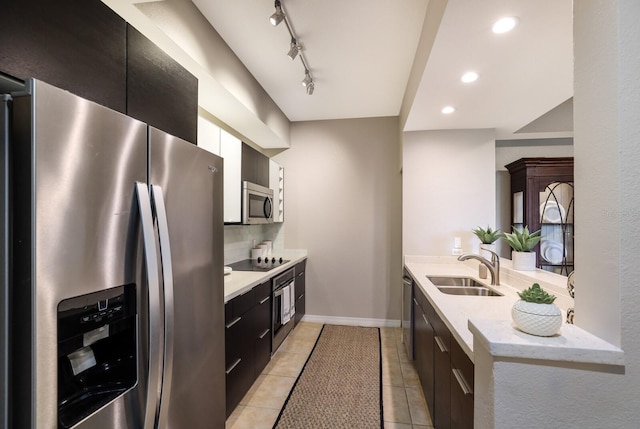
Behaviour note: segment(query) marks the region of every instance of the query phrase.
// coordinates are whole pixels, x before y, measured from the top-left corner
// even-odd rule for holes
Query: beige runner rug
[[[382,407],[381,359],[380,332],[378,328],[325,325],[312,352],[288,397],[274,425],[274,429],[361,428],[383,428]]]

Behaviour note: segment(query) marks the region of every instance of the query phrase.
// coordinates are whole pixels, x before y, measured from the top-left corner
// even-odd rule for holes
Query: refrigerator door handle
[[[149,363],[149,373],[147,379],[146,403],[144,413],[144,429],[151,429],[155,428],[158,404],[158,393],[160,388],[161,352],[160,336],[157,332],[161,324],[160,311],[160,288],[158,274],[158,258],[156,252],[155,238],[151,205],[148,189],[146,183],[136,182],[135,186],[141,224],[148,289],[149,309],[148,321],[149,325]]]
[[[159,428],[167,427],[168,411],[169,407],[173,365],[174,337],[174,299],[172,266],[167,215],[161,186],[151,185],[151,194],[157,222],[160,247],[160,253],[164,293],[164,307],[165,335],[163,355],[164,362],[163,367],[162,385],[158,423]]]

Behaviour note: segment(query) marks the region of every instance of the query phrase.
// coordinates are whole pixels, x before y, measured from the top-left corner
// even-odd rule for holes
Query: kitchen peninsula
[[[451,334],[451,344],[457,342],[475,366],[471,392],[473,399],[474,428],[511,427],[529,427],[516,419],[520,415],[508,412],[516,407],[525,407],[531,396],[544,397],[545,403],[556,404],[546,416],[540,416],[530,427],[545,427],[565,421],[572,410],[558,407],[557,403],[571,404],[574,387],[569,383],[564,384],[559,380],[569,380],[576,386],[583,384],[580,371],[585,369],[606,373],[617,373],[625,363],[623,351],[574,325],[563,324],[559,334],[552,337],[538,337],[523,333],[514,327],[511,316],[511,307],[519,298],[517,293],[535,282],[558,297],[556,302],[565,317],[567,308],[572,306],[572,300],[564,288],[566,278],[539,270],[532,272],[514,271],[508,260],[502,260],[501,285],[489,286],[503,296],[461,296],[443,294],[426,276],[470,277],[485,283],[489,283],[478,278],[477,263],[457,261],[455,257],[433,257],[405,256],[405,268],[412,277],[415,297],[422,293]],[[526,382],[542,372],[555,372],[558,385],[541,386]]]

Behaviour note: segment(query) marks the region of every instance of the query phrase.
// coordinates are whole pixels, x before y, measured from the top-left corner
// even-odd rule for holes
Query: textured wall
[[[309,257],[306,272],[307,290],[307,313],[311,315],[370,319],[399,320],[401,304],[401,251],[400,247],[401,197],[401,180],[398,168],[398,118],[360,119],[292,123],[291,148],[274,158],[285,170],[285,248],[307,248]]]

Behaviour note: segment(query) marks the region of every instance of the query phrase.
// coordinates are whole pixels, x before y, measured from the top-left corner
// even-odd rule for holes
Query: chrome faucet
[[[482,256],[474,254],[464,254],[458,257],[458,261],[464,261],[470,259],[476,259],[487,267],[491,274],[491,285],[500,285],[500,264],[499,257],[496,253],[492,251],[487,249],[482,250],[488,251],[492,254],[490,262]]]

